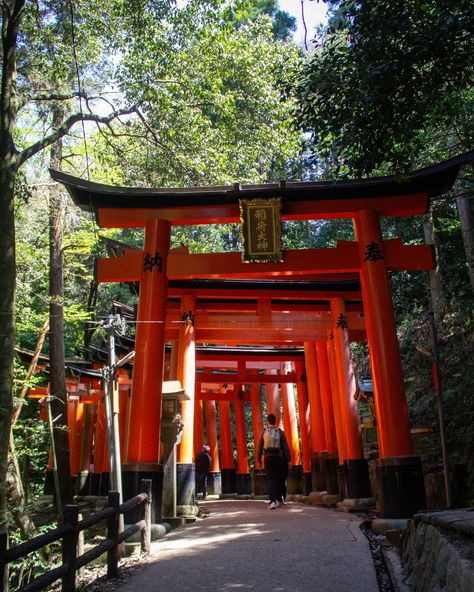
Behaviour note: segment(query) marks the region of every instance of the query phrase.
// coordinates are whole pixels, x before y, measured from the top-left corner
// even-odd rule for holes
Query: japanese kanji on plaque
[[[281,223],[280,219],[281,205],[281,198],[259,199],[239,199],[242,228],[242,241],[243,245],[242,258],[243,262],[249,263],[254,262],[279,262],[283,261],[281,243]]]

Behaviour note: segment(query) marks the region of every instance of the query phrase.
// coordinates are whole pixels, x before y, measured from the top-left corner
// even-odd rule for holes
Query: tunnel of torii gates
[[[94,212],[100,228],[144,227],[143,250],[125,249],[124,256],[98,260],[96,272],[98,282],[140,282],[132,379],[119,375],[118,381],[127,394],[120,399],[122,473],[124,498],[137,494],[142,477],[153,479],[155,521],[161,519],[164,453],[160,448],[163,380],[178,379],[190,399],[182,402],[181,414],[184,426],[176,453],[177,512],[185,513],[195,504],[194,455],[206,438],[212,449],[211,484],[224,493],[251,493],[244,406],[251,406],[254,443],[258,441],[263,428],[261,393],[265,392],[267,412],[273,411],[282,422],[290,444],[292,465],[289,483],[292,492],[325,491],[347,499],[371,498],[368,464],[364,454],[350,351],[350,340],[367,340],[372,374],[379,455],[375,465],[380,515],[387,518],[407,517],[426,505],[421,459],[413,454],[407,406],[388,273],[401,270],[427,270],[435,267],[431,245],[404,245],[400,238],[385,240],[381,234],[380,218],[419,216],[428,211],[430,198],[450,190],[467,155],[410,174],[402,183],[391,177],[335,182],[284,182],[262,185],[160,189],[110,187],[51,170],[53,179],[63,184],[79,207]],[[186,248],[170,249],[171,226],[241,222],[240,201],[281,198],[280,220],[353,219],[355,241],[338,241],[336,247],[285,251],[281,261],[243,263],[241,253],[189,254]],[[95,471],[108,471],[103,449],[104,435],[97,426],[94,461]],[[230,405],[233,409],[237,462],[234,458]],[[294,384],[297,392],[299,426],[295,406]],[[97,405],[97,415],[103,418],[103,405]],[[254,476],[262,468],[255,459]]]

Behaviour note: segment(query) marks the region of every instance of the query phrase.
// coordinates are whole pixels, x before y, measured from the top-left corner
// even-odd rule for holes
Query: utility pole
[[[58,467],[55,443],[54,434],[54,421],[52,415],[51,400],[51,396],[48,394],[44,399],[47,406],[48,422],[49,431],[53,470],[54,488],[55,486],[56,507],[61,524],[63,520],[63,506],[58,471]]]
[[[449,471],[449,467],[447,449],[447,442],[446,431],[445,414],[440,373],[439,368],[439,358],[437,332],[435,322],[434,311],[429,312],[431,336],[431,351],[432,367],[434,387],[437,394],[437,401],[442,455],[444,476],[447,507],[451,509],[453,505],[452,498],[451,483]]]
[[[118,392],[115,388],[116,356],[115,351],[115,326],[120,320],[120,315],[109,315],[107,322],[104,326],[107,332],[108,358],[108,367],[104,368],[105,388],[105,395],[104,393],[107,433],[108,449],[111,489],[118,492],[120,496],[120,503],[123,503],[123,495],[121,471],[120,445],[119,434],[119,411]]]

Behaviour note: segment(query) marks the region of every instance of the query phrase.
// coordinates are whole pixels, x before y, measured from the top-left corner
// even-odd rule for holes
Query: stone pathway
[[[153,552],[156,559],[122,585],[114,589],[122,592],[229,592],[233,591],[276,592],[379,592],[367,540],[359,529],[360,519],[352,514],[294,503],[270,511],[264,501],[217,500],[201,503],[200,507],[208,516],[191,525],[172,532],[165,538],[153,544]]]

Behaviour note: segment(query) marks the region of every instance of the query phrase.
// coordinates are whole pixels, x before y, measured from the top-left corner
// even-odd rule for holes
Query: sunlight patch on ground
[[[200,552],[201,548],[205,546],[212,548],[226,542],[242,538],[255,537],[266,536],[270,535],[271,531],[261,529],[259,524],[246,524],[245,526],[237,527],[231,532],[222,532],[222,528],[220,528],[221,532],[203,537],[201,530],[197,529],[194,533],[188,531],[183,537],[181,532],[179,538],[174,539],[169,538],[159,542],[157,549],[165,549],[168,551],[182,551],[187,554]]]

